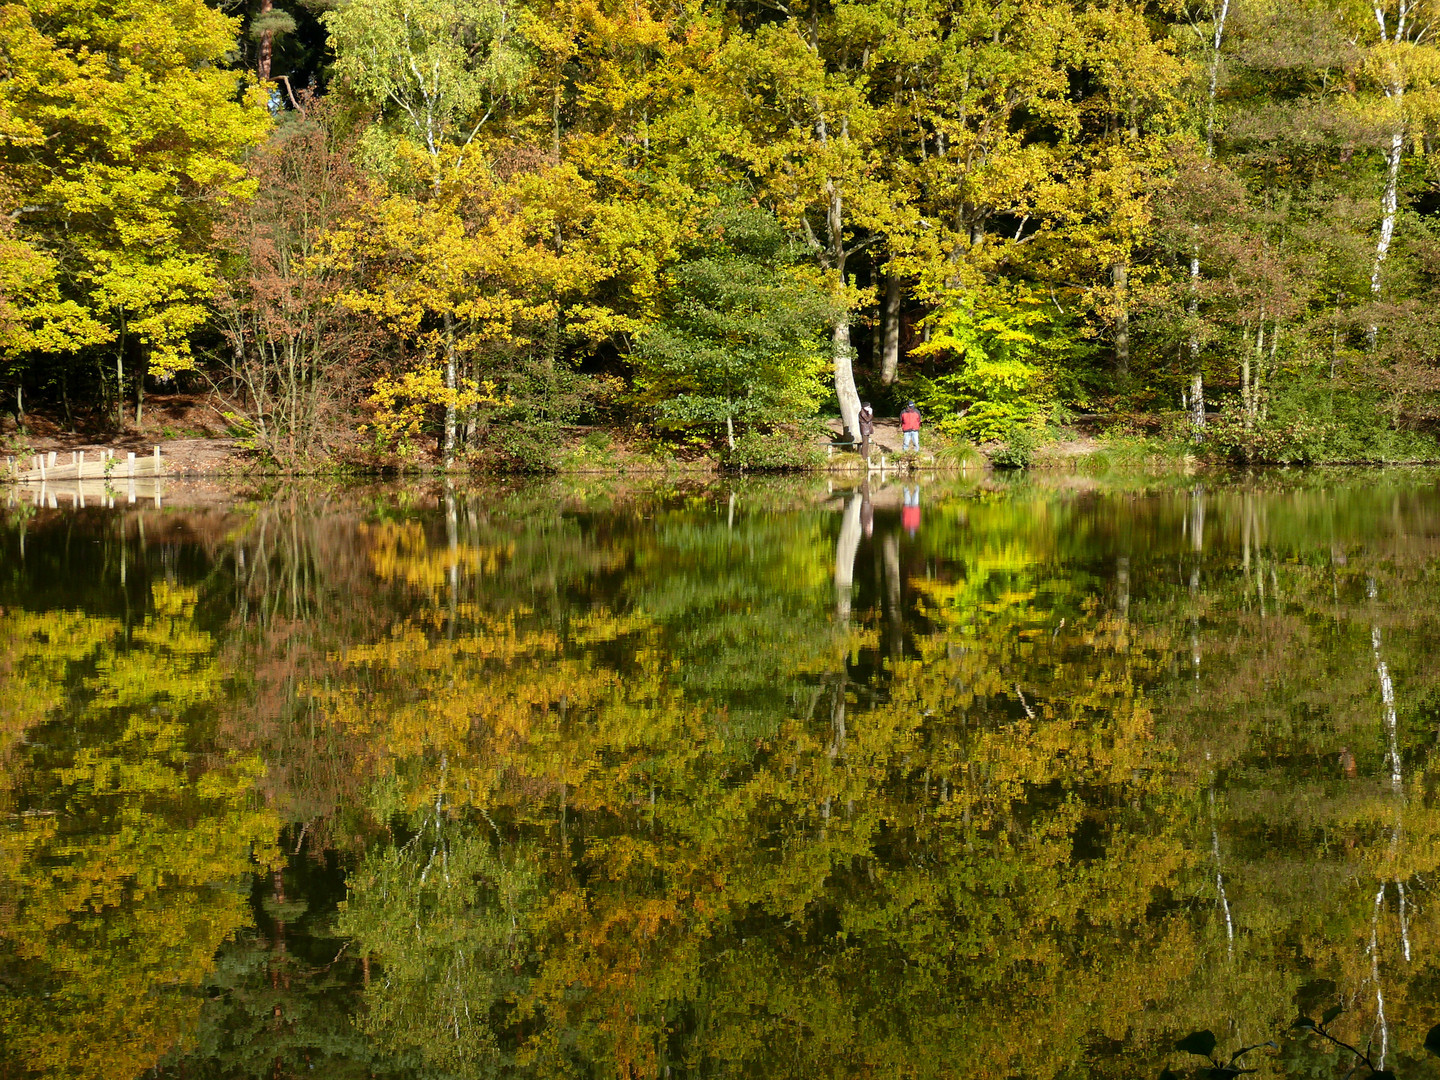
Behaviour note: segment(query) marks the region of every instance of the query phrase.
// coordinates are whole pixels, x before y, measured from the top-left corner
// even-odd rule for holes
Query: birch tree
[[[1379,300],[1382,294],[1383,270],[1392,246],[1398,211],[1402,159],[1407,142],[1413,138],[1417,122],[1434,113],[1433,90],[1440,67],[1440,55],[1434,44],[1437,6],[1427,0],[1374,0],[1368,13],[1373,19],[1376,37],[1364,60],[1364,71],[1381,95],[1375,109],[1375,118],[1382,133],[1383,174],[1379,225],[1369,281],[1372,298]],[[1378,327],[1372,322],[1367,336],[1373,349]]]
[[[506,0],[354,0],[323,18],[337,56],[336,72],[359,96],[381,110],[382,122],[368,129],[365,138],[371,163],[394,177],[400,175],[397,141],[419,148],[427,164],[429,185],[437,197],[447,175],[462,175],[477,138],[517,88],[527,67],[514,11]],[[458,354],[454,311],[442,310],[444,382],[449,397],[445,406],[443,452],[446,468],[453,463],[456,443]]]

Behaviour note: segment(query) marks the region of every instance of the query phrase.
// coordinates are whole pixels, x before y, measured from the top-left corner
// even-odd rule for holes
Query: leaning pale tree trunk
[[[854,352],[851,342],[849,309],[844,307],[832,327],[832,353],[835,392],[842,418],[846,439],[860,442],[858,417],[860,404],[853,371]],[[846,250],[843,239],[844,217],[843,198],[838,184],[833,179],[826,182],[826,236],[823,243],[810,234],[810,244],[818,250],[822,266],[835,272],[841,292],[847,287],[846,262],[851,252]],[[823,117],[817,127],[822,143],[828,138]]]
[[[1214,156],[1214,132],[1220,56],[1230,0],[1222,0],[1214,21],[1214,32],[1207,84],[1207,100],[1205,154],[1207,166]],[[1189,346],[1192,373],[1189,400],[1193,441],[1202,441],[1206,422],[1203,368],[1198,334],[1192,330]],[[1199,233],[1197,228],[1190,263],[1190,298],[1188,309],[1192,321],[1198,314],[1200,267],[1200,252]]]
[[[831,176],[824,183],[825,233],[823,240],[816,236],[807,216],[803,218],[807,242],[815,253],[822,268],[834,272],[839,294],[842,298],[847,286],[846,261],[858,248],[846,249],[844,241],[844,201],[840,184]],[[860,404],[853,371],[853,351],[850,332],[850,312],[847,303],[832,326],[832,358],[834,370],[834,386],[847,440],[858,443],[860,439],[858,419]],[[817,98],[813,103],[815,111],[815,134],[822,147],[828,146],[831,136],[822,101]],[[836,137],[843,143],[848,141],[848,120],[842,117]],[[818,52],[818,43],[811,32],[811,49]]]

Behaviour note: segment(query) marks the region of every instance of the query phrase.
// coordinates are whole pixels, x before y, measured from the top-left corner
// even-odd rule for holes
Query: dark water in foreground
[[[930,484],[830,494],[812,482],[623,494],[548,486],[490,491],[389,490],[82,508],[0,508],[0,1077],[1150,1077],[1201,1062],[1171,1049],[1189,1031],[1211,1029],[1222,1061],[1243,1044],[1276,1041],[1243,1059],[1266,1075],[1343,1077],[1355,1058],[1289,1023],[1343,1005],[1332,1031],[1402,1078],[1440,1075],[1422,1043],[1440,1016],[1440,474],[1399,472],[1142,485],[1116,493]]]

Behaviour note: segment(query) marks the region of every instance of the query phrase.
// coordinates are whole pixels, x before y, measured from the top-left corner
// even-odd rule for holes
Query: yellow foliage
[[[499,404],[501,400],[494,395],[494,383],[478,384],[474,379],[461,379],[455,387],[447,387],[443,370],[432,366],[394,376],[386,375],[376,380],[366,401],[373,411],[372,419],[360,428],[361,433],[372,433],[377,448],[395,451],[403,457],[411,457],[418,451],[417,444],[426,415],[437,409],[447,409],[464,412],[483,404]]]

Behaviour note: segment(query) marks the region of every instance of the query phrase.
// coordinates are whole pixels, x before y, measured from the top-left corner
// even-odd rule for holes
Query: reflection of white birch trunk
[[[851,610],[851,598],[854,575],[854,564],[861,537],[861,513],[863,496],[857,491],[850,498],[845,508],[836,550],[835,576],[837,621],[848,622]]]
[[[446,523],[448,565],[446,574],[449,609],[447,636],[453,640],[455,635],[458,612],[458,517],[456,499],[454,489],[447,480],[444,492],[444,500]]]
[[[1378,946],[1378,923],[1383,904],[1385,888],[1383,882],[1376,894],[1373,907],[1371,932],[1369,944],[1369,954],[1371,962],[1371,976],[1375,989],[1377,1012],[1377,1022],[1380,1032],[1379,1068],[1383,1070],[1388,1048],[1388,1022],[1385,1012],[1383,990],[1380,980]]]
[[[1383,703],[1383,719],[1387,741],[1387,761],[1390,767],[1391,788],[1398,794],[1402,791],[1401,761],[1398,740],[1398,727],[1393,686],[1388,667],[1380,652],[1381,636],[1378,626],[1372,626],[1372,643]]]
[[[1378,624],[1372,621],[1371,634],[1372,650],[1382,697],[1382,722],[1385,732],[1390,785],[1396,799],[1396,814],[1390,837],[1389,863],[1392,877],[1397,887],[1402,950],[1405,961],[1409,962],[1411,953],[1408,931],[1408,914],[1403,882],[1399,870],[1399,860],[1403,839],[1405,801],[1402,762],[1398,736],[1398,720],[1393,682],[1381,649],[1382,637]],[[1382,881],[1375,898],[1369,947],[1372,979],[1375,985],[1377,1022],[1380,1032],[1379,1068],[1383,1070],[1388,1048],[1388,1022],[1384,1009],[1383,989],[1380,978],[1378,939],[1378,923],[1383,906],[1386,884]],[[1367,597],[1374,603],[1378,594],[1375,581],[1372,577],[1367,583]]]
[[[1232,958],[1234,951],[1234,925],[1225,887],[1215,810],[1214,777],[1212,773],[1210,790],[1208,796],[1212,836],[1212,852],[1215,864],[1215,879],[1218,899],[1224,917],[1227,939],[1227,952]]]

